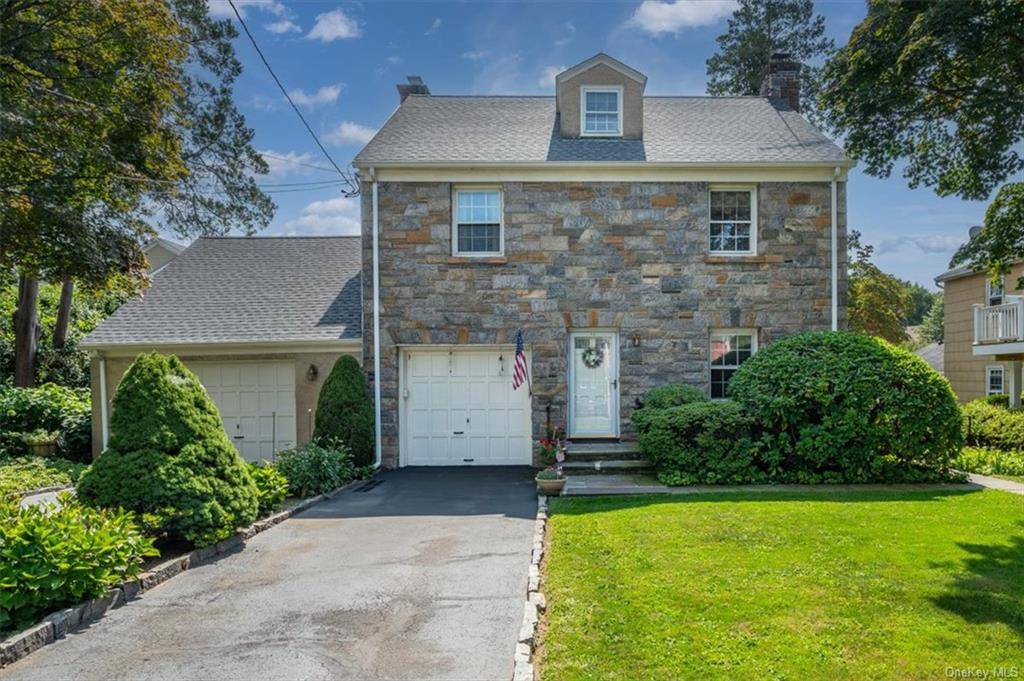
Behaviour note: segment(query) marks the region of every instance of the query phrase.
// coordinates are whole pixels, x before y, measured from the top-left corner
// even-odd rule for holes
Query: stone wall
[[[620,394],[622,435],[632,437],[629,417],[637,399],[653,386],[676,381],[707,388],[709,380],[709,331],[713,328],[758,328],[760,344],[796,331],[828,329],[830,325],[830,188],[828,183],[759,183],[758,188],[758,254],[732,257],[708,255],[708,184],[697,182],[665,183],[504,183],[504,257],[480,259],[451,257],[451,185],[446,183],[383,183],[379,185],[381,314],[381,372],[383,451],[385,465],[398,465],[398,344],[508,344],[519,327],[532,351],[534,433],[541,434],[549,404],[554,424],[565,424],[567,399],[568,331],[596,327],[620,333]],[[370,189],[363,190],[364,304],[364,366],[372,373],[372,243]],[[841,327],[845,327],[845,248],[840,248]],[[839,238],[845,239],[845,184],[839,184]]]

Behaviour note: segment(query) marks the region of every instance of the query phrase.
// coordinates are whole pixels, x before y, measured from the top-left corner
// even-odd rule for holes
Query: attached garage
[[[178,356],[199,378],[219,410],[226,433],[246,460],[273,459],[274,452],[310,441],[321,386],[339,357],[347,354],[361,360],[360,241],[359,237],[223,237],[199,239],[152,276],[152,283],[142,297],[129,301],[96,328],[81,344],[92,354],[93,454],[98,457],[109,437],[109,419],[118,382],[139,353],[154,351]]]
[[[528,386],[513,390],[511,373],[514,349],[506,346],[456,347],[410,347],[400,348],[400,464],[406,466],[495,465],[530,465],[532,460],[531,405]]]

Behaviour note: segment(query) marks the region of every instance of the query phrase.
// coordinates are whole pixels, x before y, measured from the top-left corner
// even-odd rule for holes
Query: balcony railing
[[[974,305],[974,344],[980,344],[1015,342],[1024,342],[1024,296],[1008,296],[1003,304],[992,306]]]

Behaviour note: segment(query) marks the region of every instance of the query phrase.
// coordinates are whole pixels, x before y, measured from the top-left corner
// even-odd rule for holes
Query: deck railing
[[[1002,304],[992,306],[974,305],[974,344],[982,344],[1024,341],[1024,297],[1014,296],[1007,296],[1007,301]]]

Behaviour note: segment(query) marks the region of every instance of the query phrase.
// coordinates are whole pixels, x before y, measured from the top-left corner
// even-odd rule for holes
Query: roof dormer
[[[643,95],[647,79],[645,75],[603,53],[598,54],[556,76],[556,99],[562,137],[593,137],[639,139],[643,137]]]

